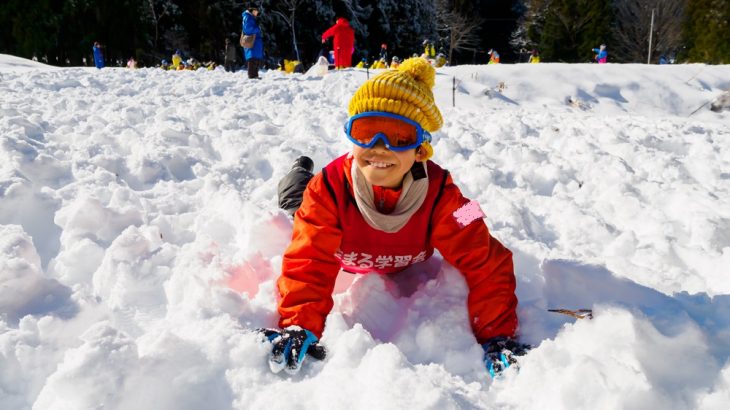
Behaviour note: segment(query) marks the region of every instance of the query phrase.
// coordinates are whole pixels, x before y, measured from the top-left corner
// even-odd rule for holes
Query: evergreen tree
[[[510,37],[509,43],[513,50],[521,54],[539,48],[545,21],[545,17],[550,2],[545,0],[518,0],[514,6],[514,10],[519,17],[515,28]]]
[[[571,62],[587,62],[592,61],[592,49],[603,43],[608,44],[610,49],[610,26],[612,15],[609,0],[553,0],[547,5],[544,25],[540,41],[541,56],[547,60]]]
[[[39,59],[48,54],[53,56],[52,52],[59,27],[58,9],[53,8],[50,0],[42,0],[31,2],[20,0],[8,0],[0,9],[0,27],[4,27],[0,32],[0,50],[29,58],[36,54]]]
[[[687,18],[684,30],[684,34],[687,45],[687,58],[691,61],[718,64],[725,64],[730,63],[730,0],[687,0]]]
[[[615,19],[612,32],[614,41],[612,49],[612,61],[639,63],[643,63],[647,61],[652,15],[652,11],[654,15],[653,33],[651,32],[653,61],[657,61],[661,53],[674,54],[681,46],[681,25],[684,13],[684,0],[655,0],[651,5],[641,0],[613,0],[613,7],[615,11]]]

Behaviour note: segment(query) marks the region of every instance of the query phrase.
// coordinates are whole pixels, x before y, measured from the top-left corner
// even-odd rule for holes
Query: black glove
[[[282,330],[266,328],[258,329],[273,346],[269,359],[269,364],[272,371],[276,374],[284,368],[289,374],[294,374],[298,372],[307,354],[318,360],[323,360],[326,356],[326,349],[322,346],[318,344],[318,338],[310,331],[297,326],[290,326]]]
[[[512,365],[517,363],[515,356],[523,356],[533,347],[529,345],[517,342],[513,339],[505,337],[495,337],[482,344],[485,353],[483,359],[489,373],[492,378],[496,377],[504,370]]]

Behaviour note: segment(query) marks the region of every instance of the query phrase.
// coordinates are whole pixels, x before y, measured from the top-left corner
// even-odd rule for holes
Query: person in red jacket
[[[280,329],[260,329],[273,345],[269,363],[274,372],[284,369],[292,373],[298,371],[307,353],[317,358],[324,357],[324,348],[317,343],[323,332],[326,318],[333,306],[332,294],[338,274],[395,274],[427,260],[437,248],[443,257],[463,274],[469,289],[467,304],[473,333],[485,351],[485,363],[492,376],[515,361],[513,355],[524,353],[526,346],[514,340],[518,322],[516,312],[515,279],[511,252],[489,233],[480,204],[464,197],[448,172],[432,161],[431,133],[442,127],[443,120],[432,93],[436,71],[426,59],[417,57],[406,60],[396,70],[388,70],[365,82],[354,94],[349,104],[349,118],[345,125],[346,136],[353,144],[352,151],[334,160],[312,178],[304,191],[302,204],[295,213],[292,240],[283,257],[282,272],[276,283],[281,297],[278,308]]]
[[[338,18],[333,26],[326,30],[322,35],[322,43],[324,44],[328,38],[333,37],[333,46],[335,65],[336,68],[344,68],[353,66],[351,61],[354,50],[355,36],[354,31],[347,20],[343,18]]]

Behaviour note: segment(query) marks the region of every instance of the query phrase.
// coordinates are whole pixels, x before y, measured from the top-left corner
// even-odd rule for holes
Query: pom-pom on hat
[[[370,111],[380,111],[394,113],[408,118],[419,123],[426,131],[433,132],[441,128],[443,121],[441,114],[435,103],[432,89],[435,84],[435,70],[427,60],[420,57],[405,59],[396,70],[389,70],[382,73],[365,82],[355,93],[349,103],[348,114],[351,116]]]

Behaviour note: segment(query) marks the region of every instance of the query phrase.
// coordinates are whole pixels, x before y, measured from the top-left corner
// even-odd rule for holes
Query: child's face
[[[405,151],[390,151],[381,140],[376,145],[371,148],[364,148],[354,145],[353,150],[353,154],[356,165],[361,171],[366,179],[370,184],[390,188],[396,188],[400,187],[405,175],[410,171],[415,161],[422,161],[424,157],[421,149],[416,148]]]

